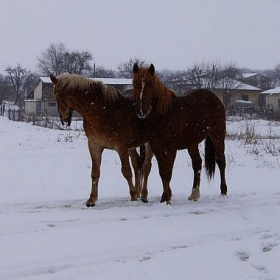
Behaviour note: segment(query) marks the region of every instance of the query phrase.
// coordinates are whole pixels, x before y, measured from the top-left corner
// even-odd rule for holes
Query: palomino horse
[[[88,139],[88,146],[92,161],[92,169],[91,173],[92,181],[92,188],[90,196],[86,203],[88,207],[94,206],[98,198],[98,183],[100,175],[101,156],[104,149],[112,149],[118,152],[121,162],[121,168],[123,175],[127,181],[129,188],[131,200],[136,200],[139,191],[141,187],[141,173],[140,175],[141,166],[138,155],[135,148],[146,143],[145,134],[141,133],[143,124],[136,116],[134,102],[125,97],[117,90],[113,87],[104,85],[102,82],[91,80],[79,75],[67,74],[63,74],[57,77],[50,75],[50,78],[54,85],[54,96],[57,102],[59,112],[61,120],[70,123],[73,110],[76,110],[83,118],[83,124],[86,135]],[[130,166],[129,156],[131,157],[131,161],[135,171],[135,188],[132,181],[132,174]],[[144,202],[148,199],[144,197],[144,191],[142,199]],[[146,174],[149,174],[149,169],[146,168]]]
[[[182,97],[177,96],[162,83],[156,75],[154,66],[152,63],[149,68],[139,68],[137,64],[133,65],[133,78],[134,96],[136,104],[136,112],[139,119],[145,120],[144,125],[144,130],[153,151],[156,157],[163,186],[163,192],[161,202],[171,203],[172,192],[170,186],[174,162],[176,157],[177,150],[187,149],[191,157],[194,176],[192,192],[189,198],[191,200],[198,200],[200,196],[199,185],[200,187],[200,176],[202,161],[199,153],[198,144],[205,139],[205,165],[208,178],[211,179],[214,175],[216,162],[220,170],[221,183],[220,186],[221,194],[227,196],[227,186],[225,178],[225,167],[226,165],[224,152],[225,148],[224,143],[226,132],[225,110],[223,104],[215,94],[205,89],[194,90]]]

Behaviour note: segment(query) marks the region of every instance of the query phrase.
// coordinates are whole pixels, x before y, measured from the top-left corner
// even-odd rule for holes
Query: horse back
[[[183,96],[177,97],[174,99],[172,105],[166,115],[157,124],[157,137],[162,138],[170,137],[165,140],[171,143],[176,143],[178,149],[184,149],[199,143],[208,136],[212,134],[219,134],[220,138],[225,138],[225,111],[224,106],[218,97],[209,90],[202,89],[200,90],[194,90]]]
[[[178,101],[176,105],[175,106],[177,107],[183,104],[183,107],[191,114],[197,114],[200,112],[205,112],[201,115],[205,118],[207,117],[206,114],[207,112],[207,115],[222,115],[219,117],[224,117],[225,119],[225,109],[223,104],[219,98],[212,92],[210,90],[204,89],[195,89],[197,90],[193,90],[186,92],[185,96],[177,97]]]
[[[109,103],[105,106],[97,106],[93,112],[84,117],[84,128],[86,133],[88,137],[92,137],[103,146],[109,149],[117,149],[117,147],[124,146],[131,148],[139,146],[145,142],[145,136],[142,131],[143,126],[141,120],[138,119],[135,113],[135,108],[133,100],[124,96],[120,96],[116,102]]]

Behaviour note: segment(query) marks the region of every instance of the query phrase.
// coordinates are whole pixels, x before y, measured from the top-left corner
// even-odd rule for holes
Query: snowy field
[[[280,123],[264,121],[228,121],[228,130],[229,136],[226,145],[228,197],[224,198],[219,195],[219,173],[209,184],[203,169],[201,187],[201,199],[197,202],[188,201],[192,183],[192,169],[187,151],[178,152],[171,185],[173,192],[172,207],[159,203],[162,189],[155,158],[149,182],[149,204],[129,201],[128,187],[120,172],[120,162],[115,151],[104,151],[99,189],[99,200],[95,208],[86,208],[85,202],[89,195],[91,182],[90,177],[91,161],[88,153],[86,137],[82,132],[65,130],[50,130],[24,123],[8,121],[6,117],[0,117],[0,280],[54,280],[71,279],[84,280],[92,279],[105,280],[117,279],[126,280],[160,279],[231,280],[248,280],[253,279],[280,280],[280,139]]]

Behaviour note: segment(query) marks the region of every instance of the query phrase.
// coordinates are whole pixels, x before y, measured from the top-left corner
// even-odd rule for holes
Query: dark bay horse
[[[50,75],[50,78],[54,85],[54,96],[57,102],[59,114],[62,121],[70,123],[73,110],[76,110],[83,118],[83,124],[86,135],[88,139],[88,146],[92,161],[92,169],[91,173],[92,181],[92,188],[90,196],[86,203],[88,207],[94,206],[98,198],[98,183],[100,175],[100,169],[102,153],[104,149],[111,149],[117,151],[121,161],[121,170],[128,184],[131,198],[131,200],[136,200],[141,187],[142,179],[140,172],[141,166],[138,155],[135,148],[148,142],[142,132],[143,123],[136,117],[135,110],[134,101],[124,97],[120,92],[113,87],[105,85],[101,82],[92,80],[79,75],[69,74],[63,74],[57,77]],[[132,173],[130,165],[129,155],[135,171],[135,184],[135,188],[132,181]],[[149,163],[147,163],[146,172],[146,178],[149,173]],[[145,202],[145,191],[141,199]]]
[[[176,157],[177,150],[187,149],[191,157],[194,176],[192,192],[189,198],[191,200],[198,200],[200,196],[200,176],[202,161],[199,153],[198,144],[205,139],[205,166],[208,178],[211,179],[214,175],[216,162],[220,170],[220,174],[221,182],[220,186],[221,194],[227,196],[227,186],[225,176],[225,168],[226,164],[224,151],[226,147],[224,143],[226,132],[226,128],[225,109],[222,103],[216,95],[210,91],[203,89],[190,91],[187,95],[180,97],[176,96],[174,92],[168,89],[155,74],[155,68],[152,63],[149,68],[139,68],[137,64],[133,65],[133,79],[134,95],[136,106],[136,111],[138,118],[143,120],[145,134],[148,135],[148,140],[156,157],[163,186],[163,192],[161,202],[171,203],[172,192],[170,186],[174,162]]]

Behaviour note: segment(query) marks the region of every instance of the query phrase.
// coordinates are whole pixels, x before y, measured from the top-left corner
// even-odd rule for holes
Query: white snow
[[[278,122],[256,121],[228,122],[229,138],[226,143],[228,198],[220,197],[218,171],[213,182],[208,183],[203,169],[202,175],[201,197],[198,202],[187,201],[192,185],[192,172],[190,160],[187,151],[179,151],[175,163],[171,185],[173,192],[172,207],[159,203],[162,188],[155,158],[149,182],[149,204],[129,201],[128,187],[120,171],[120,162],[115,151],[105,151],[103,155],[101,175],[99,186],[99,200],[95,208],[86,208],[85,202],[89,195],[91,162],[87,148],[87,142],[84,134],[77,131],[64,131],[44,129],[30,124],[10,121],[5,117],[0,117],[0,280],[33,280],[76,279],[80,280],[95,279],[101,280],[120,279],[140,280],[145,279],[246,280],[253,279],[276,280],[280,279],[279,257],[280,253],[280,147],[279,143],[280,127]],[[260,136],[258,142],[251,139],[233,139],[233,134],[241,135],[246,130]],[[270,135],[270,139],[264,139],[265,135]],[[268,147],[275,152],[270,153]]]
[[[261,94],[267,94],[269,95],[272,94],[270,95],[275,94],[279,94],[280,92],[280,87],[277,87],[275,88],[261,92]]]

